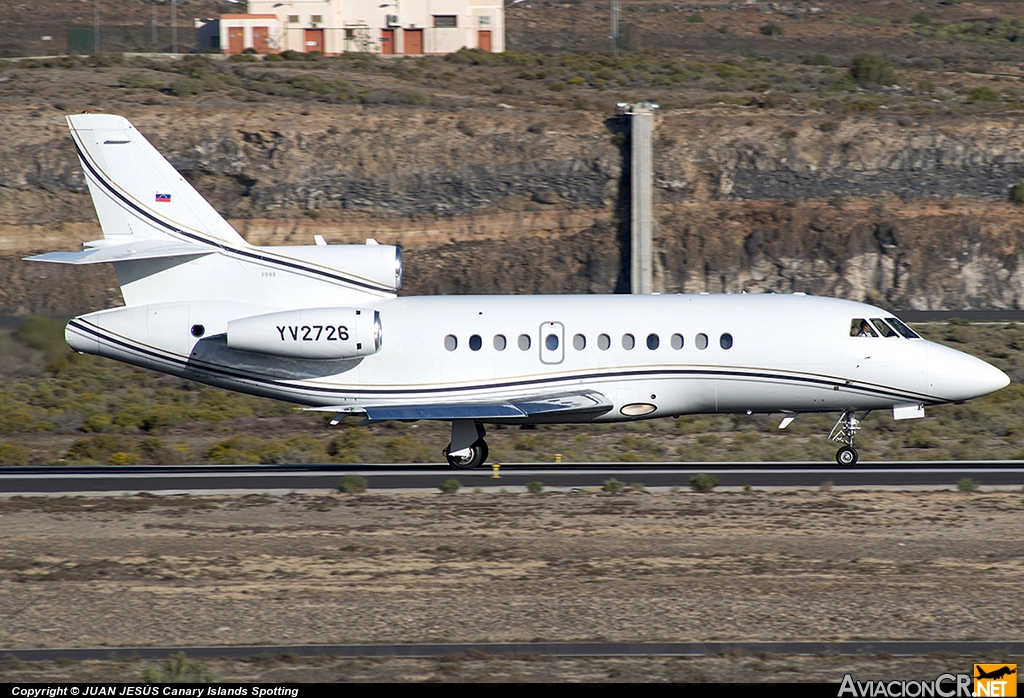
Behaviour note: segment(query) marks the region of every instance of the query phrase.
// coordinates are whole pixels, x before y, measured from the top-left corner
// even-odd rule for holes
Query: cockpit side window
[[[883,337],[899,337],[899,335],[880,318],[872,318],[871,322],[878,330]]]
[[[886,318],[887,322],[891,325],[904,337],[908,339],[919,339],[920,336],[898,319],[893,317]]]
[[[855,318],[851,321],[850,336],[855,337],[876,337],[878,336],[875,330],[867,320],[862,318]]]

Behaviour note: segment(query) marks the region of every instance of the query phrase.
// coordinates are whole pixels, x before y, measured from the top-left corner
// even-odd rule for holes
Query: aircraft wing
[[[589,414],[603,414],[612,408],[612,403],[602,394],[595,391],[577,391],[571,392],[534,396],[498,401],[479,401],[426,403],[403,405],[344,405],[307,408],[313,411],[332,411],[338,413],[338,420],[344,414],[365,413],[367,423],[391,420],[481,420],[520,419],[552,414],[562,416],[573,414],[583,416]]]
[[[69,264],[92,264],[160,258],[192,256],[201,256],[215,252],[216,248],[200,245],[153,239],[154,240],[137,240],[126,244],[100,245],[73,252],[53,252],[26,258],[24,260]]]

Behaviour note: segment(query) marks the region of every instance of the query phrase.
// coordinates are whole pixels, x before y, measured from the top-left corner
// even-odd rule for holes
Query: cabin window
[[[455,336],[450,334],[445,337],[444,341],[444,345],[445,349],[449,351],[453,351],[457,348],[458,342]]]
[[[531,346],[531,339],[529,335],[525,334],[521,334],[518,338],[518,345],[521,351],[525,351],[529,350]]]
[[[597,344],[599,349],[603,351],[610,349],[611,343],[610,336],[606,334],[600,334],[597,339]]]
[[[580,334],[576,334],[573,338],[573,346],[575,350],[581,351],[585,349],[586,345],[586,339],[584,335]]]
[[[684,344],[684,337],[680,334],[676,333],[671,336],[671,347],[675,350],[679,350],[683,348]]]
[[[891,318],[886,318],[887,322],[893,327],[904,337],[910,339],[918,339],[920,336],[897,318],[889,317]]]
[[[499,334],[494,336],[493,341],[493,345],[495,350],[499,351],[503,351],[506,347],[507,343],[506,338],[504,335]]]
[[[867,320],[862,318],[856,318],[851,321],[850,336],[857,337],[876,337],[878,336],[875,330]]]
[[[627,350],[632,350],[635,345],[635,339],[633,335],[628,333],[623,335],[622,340],[622,347]]]
[[[722,349],[726,350],[730,349],[733,345],[733,336],[729,333],[723,333],[720,337],[720,345]]]
[[[469,346],[472,351],[479,351],[482,346],[482,338],[478,335],[475,334],[470,337],[469,342]]]
[[[558,335],[554,334],[548,334],[545,339],[545,346],[548,351],[554,351],[558,349],[559,343],[559,339]]]
[[[703,350],[707,348],[708,344],[708,339],[707,335],[703,333],[698,333],[695,338],[695,345],[699,350]]]
[[[647,348],[652,351],[658,349],[660,345],[660,337],[656,334],[652,333],[647,336],[646,341]]]

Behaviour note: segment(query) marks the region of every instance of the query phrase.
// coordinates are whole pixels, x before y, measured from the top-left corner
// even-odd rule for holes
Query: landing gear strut
[[[829,439],[846,444],[836,452],[836,460],[839,465],[844,466],[855,465],[858,461],[859,456],[854,446],[854,436],[860,429],[860,420],[857,419],[854,411],[844,411],[830,433]],[[864,413],[862,420],[869,413]]]
[[[469,453],[456,456],[450,454],[451,443],[442,450],[450,466],[456,469],[473,469],[478,467],[486,461],[489,452],[487,444],[483,439],[479,439],[473,445],[469,447]]]

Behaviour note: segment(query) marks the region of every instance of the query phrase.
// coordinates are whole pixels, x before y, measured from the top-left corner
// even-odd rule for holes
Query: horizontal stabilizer
[[[141,260],[146,259],[192,256],[202,256],[215,252],[216,248],[204,245],[173,242],[165,240],[153,239],[149,240],[138,240],[125,244],[106,245],[88,248],[74,252],[53,252],[26,258],[25,261],[35,261],[78,265]]]
[[[612,408],[611,402],[602,394],[591,391],[578,392],[526,397],[497,402],[452,402],[404,405],[345,405],[308,408],[313,411],[336,412],[340,414],[355,413],[365,413],[367,423],[392,420],[485,420],[522,419],[550,414],[567,415],[603,414]]]

